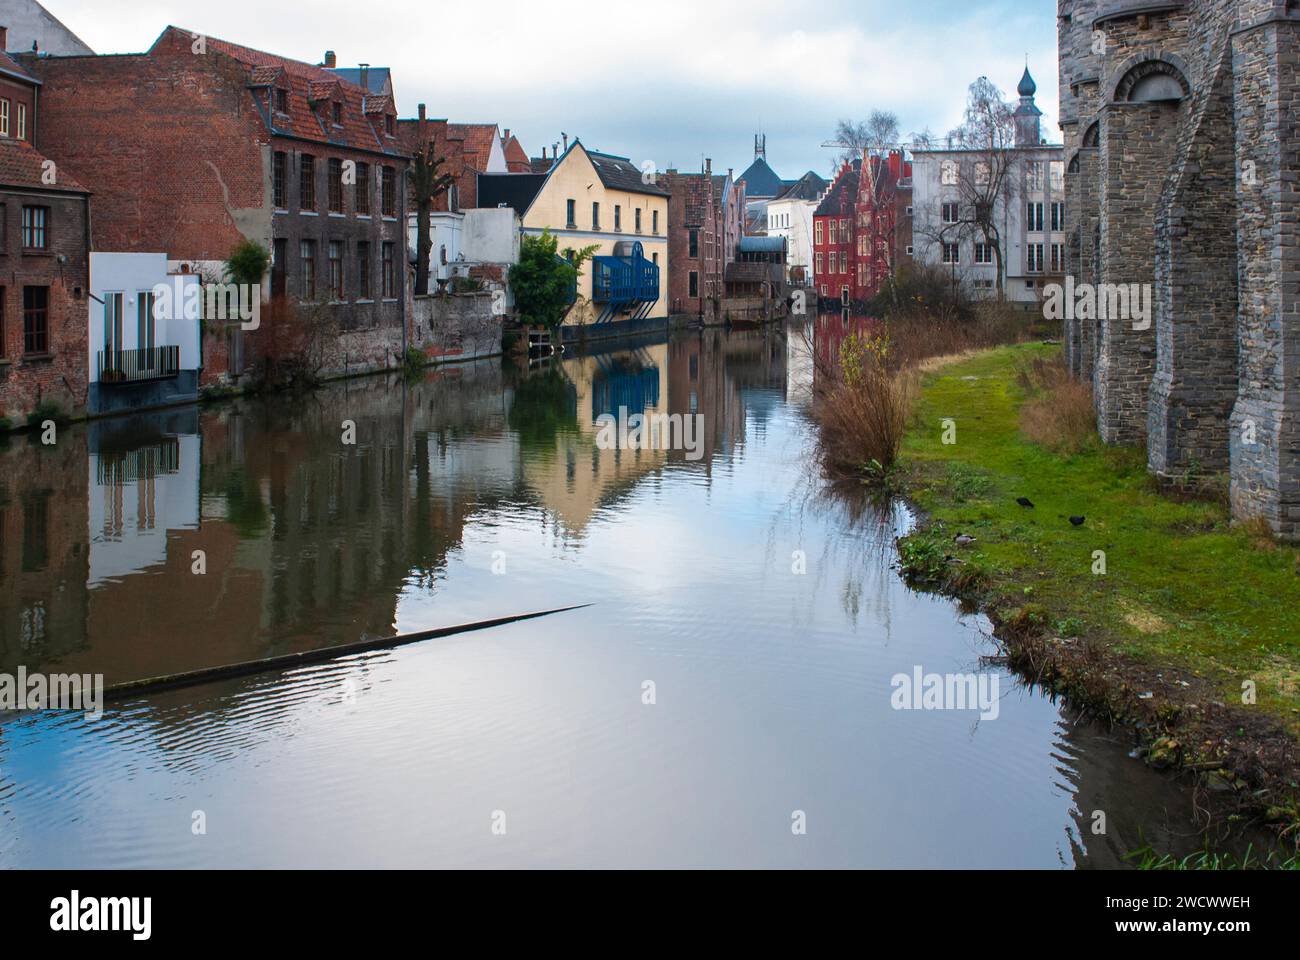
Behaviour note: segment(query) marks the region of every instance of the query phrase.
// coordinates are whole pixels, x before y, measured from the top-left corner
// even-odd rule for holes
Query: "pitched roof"
[[[851,163],[843,166],[821,202],[814,212],[814,216],[823,216],[840,215],[847,209],[851,209],[859,189],[862,160],[856,157]]]
[[[493,142],[499,138],[498,128],[497,124],[473,123],[447,123],[447,134],[449,139],[463,141],[462,150],[466,163],[480,172],[486,171],[490,159]]]
[[[512,135],[503,140],[503,148],[508,169],[512,172],[532,172],[530,159],[516,136]]]
[[[47,158],[26,141],[13,138],[0,138],[0,186],[21,187],[52,191],[90,193],[87,189],[68,174],[56,168],[57,180],[53,185],[42,181]]]
[[[546,173],[551,169],[555,162],[554,158],[548,157],[546,158],[531,158],[530,161],[531,172],[536,173]]]
[[[805,175],[787,187],[776,199],[781,200],[798,200],[811,201],[818,200],[830,185],[827,181],[812,171],[808,171]]]
[[[762,198],[772,198],[778,196],[785,188],[785,184],[771,168],[763,157],[758,157],[751,165],[737,180],[745,183],[747,195],[751,197]]]
[[[606,188],[659,196],[669,196],[668,192],[655,184],[644,182],[642,170],[634,165],[630,159],[584,149]]]
[[[12,75],[29,83],[36,84],[40,84],[40,81],[33,76],[21,65],[2,50],[0,50],[0,72]]]
[[[208,49],[230,57],[248,68],[249,86],[257,90],[272,86],[288,90],[288,114],[272,113],[269,102],[260,95],[253,97],[270,132],[357,149],[398,155],[402,153],[399,140],[384,135],[382,126],[371,122],[366,117],[393,113],[390,98],[370,96],[365,89],[339,76],[337,71],[280,56],[212,37],[206,37]],[[321,98],[337,97],[343,106],[340,126],[333,124],[331,111],[314,111],[311,104]],[[192,32],[170,25],[154,44],[155,48],[164,41],[190,46]]]

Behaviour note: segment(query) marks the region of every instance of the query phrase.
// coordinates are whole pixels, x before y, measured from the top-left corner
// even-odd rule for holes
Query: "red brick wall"
[[[239,64],[217,53],[194,54],[188,45],[165,37],[151,54],[94,57],[22,58],[25,66],[43,81],[38,132],[40,150],[92,191],[92,224],[94,249],[119,252],[165,252],[173,259],[225,259],[243,234],[236,218],[258,220],[257,212],[264,211],[264,229],[250,231],[267,238],[270,234],[269,174],[265,169],[261,142],[269,139],[247,88],[247,73]]]
[[[6,189],[0,192],[2,233],[0,259],[0,339],[0,414],[19,424],[43,399],[59,404],[67,414],[83,411],[87,392],[88,263],[84,198]],[[48,287],[48,352],[32,356],[24,350],[24,286]],[[47,234],[48,252],[30,253],[22,251],[21,232],[22,207],[27,203],[48,207]]]

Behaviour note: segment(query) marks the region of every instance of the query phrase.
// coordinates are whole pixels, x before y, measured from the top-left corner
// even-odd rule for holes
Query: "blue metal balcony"
[[[596,323],[606,322],[623,313],[630,312],[632,320],[646,317],[660,297],[659,266],[644,257],[642,245],[639,241],[622,241],[616,244],[613,255],[593,257],[592,301],[604,305]]]

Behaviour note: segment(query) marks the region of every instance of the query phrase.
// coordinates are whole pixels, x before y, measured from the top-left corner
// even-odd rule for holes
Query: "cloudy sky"
[[[412,117],[419,102],[427,102],[430,115],[461,121],[494,121],[513,130],[533,156],[566,132],[588,146],[666,167],[698,168],[704,155],[712,158],[715,170],[742,169],[752,160],[753,134],[765,130],[769,160],[783,177],[795,178],[808,168],[826,174],[834,152],[822,147],[840,118],[860,118],[878,107],[898,113],[903,134],[928,128],[942,134],[959,122],[967,85],[986,74],[1012,97],[1028,55],[1048,138],[1057,140],[1055,0],[656,0],[649,2],[548,4],[534,0],[363,0],[316,0],[309,6],[272,0],[44,0],[45,6],[100,54],[145,50],[169,23],[310,62],[320,62],[326,49],[336,50],[340,66],[364,62],[393,68],[400,114]]]

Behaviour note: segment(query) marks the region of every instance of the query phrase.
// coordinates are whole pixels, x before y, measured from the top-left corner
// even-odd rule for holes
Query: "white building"
[[[198,398],[198,376],[201,366],[199,309],[202,304],[200,278],[194,273],[169,273],[167,256],[162,253],[90,253],[90,295],[88,299],[88,330],[89,410],[97,413],[164,405]]]
[[[1059,281],[1065,270],[1066,237],[1063,145],[1045,143],[1040,136],[1040,113],[1034,104],[1035,84],[1027,68],[1018,88],[1020,103],[1015,112],[1015,140],[994,166],[1006,165],[1006,183],[995,199],[993,220],[1001,237],[1003,264],[1002,284],[1008,300],[1026,305],[1041,302],[1045,285]],[[998,285],[997,256],[975,224],[969,206],[987,181],[990,164],[988,151],[950,147],[913,149],[913,240],[915,261],[950,270],[955,282],[963,284],[971,295],[984,298],[996,296]]]
[[[810,171],[766,205],[767,219],[767,235],[783,237],[787,240],[788,256],[788,278],[793,283],[811,287],[813,283],[813,214],[828,188],[828,182]]]

